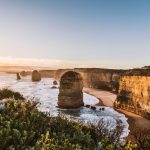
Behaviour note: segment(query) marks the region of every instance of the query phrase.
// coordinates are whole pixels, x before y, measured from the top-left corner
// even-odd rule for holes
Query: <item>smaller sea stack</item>
[[[41,80],[41,74],[36,70],[35,69],[32,73],[32,80],[33,82],[37,82]]]
[[[17,77],[17,80],[21,80],[20,74],[18,73],[16,73]]]

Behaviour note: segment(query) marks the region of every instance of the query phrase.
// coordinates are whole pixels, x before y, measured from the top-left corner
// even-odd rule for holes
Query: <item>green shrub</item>
[[[13,91],[5,88],[6,89],[1,89],[0,92],[0,100],[10,98],[12,98],[16,100],[24,100],[24,97],[18,92]]]
[[[5,107],[0,113],[0,150],[105,150],[121,150],[125,149],[128,150],[132,150],[133,145],[129,143],[122,147],[119,142],[119,138],[122,131],[122,128],[118,125],[117,129],[111,132],[108,130],[106,128],[103,121],[100,121],[97,127],[93,126],[90,122],[88,125],[83,125],[82,123],[69,120],[62,116],[52,117],[47,114],[38,111],[37,107],[37,103],[25,100],[21,94],[7,89],[2,89],[4,90],[0,90],[0,99],[9,98],[13,98],[5,103]]]
[[[142,130],[139,128],[134,128],[134,129],[131,135],[133,136],[135,144],[136,144],[139,150],[149,150],[150,148],[150,128],[149,130],[145,129],[142,129]]]
[[[61,116],[55,117],[48,116],[47,114],[37,111],[36,104],[30,101],[24,101],[26,100],[20,101],[12,100],[7,102],[4,110],[0,114],[0,150],[10,149],[21,150],[67,150],[99,150],[104,149],[108,150],[121,149],[125,149],[125,147],[121,147],[119,143],[119,136],[120,130],[116,130],[111,134],[104,126],[102,122],[96,127],[89,123],[87,126],[83,125],[82,123],[69,120]]]

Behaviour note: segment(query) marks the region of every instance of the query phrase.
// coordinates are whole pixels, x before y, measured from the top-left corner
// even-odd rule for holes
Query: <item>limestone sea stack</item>
[[[81,75],[78,73],[73,71],[69,71],[67,72],[63,75],[62,76],[60,80],[59,94],[58,97],[58,106],[61,108],[78,108],[84,105],[83,100],[83,81]]]
[[[33,82],[37,82],[41,80],[41,74],[36,70],[35,69],[32,73],[32,80]]]
[[[16,73],[17,79],[17,80],[21,80],[20,74],[18,73]]]

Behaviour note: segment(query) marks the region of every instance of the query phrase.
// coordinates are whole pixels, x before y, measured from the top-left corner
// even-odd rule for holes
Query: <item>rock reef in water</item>
[[[57,89],[59,87],[53,86],[52,85],[51,89]]]
[[[53,81],[53,85],[58,85],[57,81],[55,81],[57,80]]]
[[[69,71],[67,72],[61,77],[60,82],[59,92],[58,101],[58,106],[61,108],[78,108],[84,105],[83,100],[83,81],[81,75],[78,73],[73,71]]]
[[[37,82],[41,80],[41,74],[36,70],[35,69],[32,73],[32,80],[33,82]]]

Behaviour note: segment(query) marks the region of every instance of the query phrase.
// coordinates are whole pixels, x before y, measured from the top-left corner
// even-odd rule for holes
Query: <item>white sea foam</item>
[[[100,110],[98,109],[103,108],[99,106],[95,106],[96,110],[95,111],[89,108],[83,107],[82,107],[78,109],[68,109],[70,110],[65,109],[61,109],[57,108],[57,102],[59,90],[51,88],[53,85],[53,79],[48,78],[44,78],[39,82],[33,82],[31,81],[31,77],[25,77],[18,81],[16,79],[16,75],[10,74],[1,73],[0,76],[0,88],[2,88],[6,87],[19,92],[25,97],[32,100],[39,102],[38,109],[41,111],[50,113],[53,116],[57,116],[58,114],[62,114],[69,118],[76,120],[80,120],[86,123],[89,122],[96,124],[102,119],[107,124],[110,129],[114,129],[116,126],[118,120],[123,127],[123,132],[121,136],[122,138],[127,136],[129,132],[128,127],[127,118],[122,114],[117,112],[112,108],[107,107],[103,107],[104,109],[105,110]],[[100,101],[96,98],[88,94],[84,93],[84,103],[93,106],[95,105]]]

